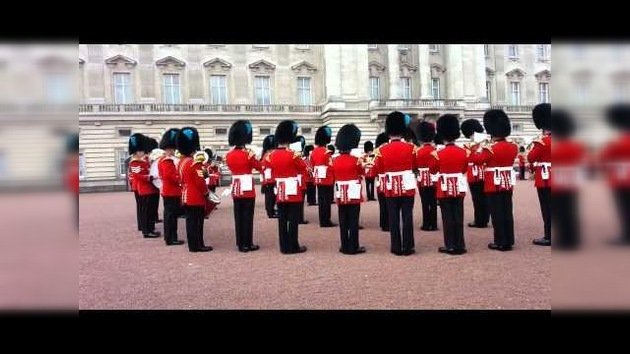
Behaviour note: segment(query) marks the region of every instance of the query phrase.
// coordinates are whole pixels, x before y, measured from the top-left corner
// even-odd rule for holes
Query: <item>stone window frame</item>
[[[207,90],[207,96],[205,93],[203,97],[207,97],[209,104],[213,104],[212,99],[211,77],[217,75],[225,76],[226,92],[226,104],[230,104],[232,100],[231,94],[232,80],[232,70],[233,65],[229,62],[219,57],[215,57],[203,62],[202,66],[204,70],[204,86]]]
[[[264,59],[260,59],[248,65],[250,79],[253,97],[252,103],[257,105],[256,86],[256,77],[260,76],[264,76],[269,77],[269,105],[274,104],[275,92],[275,81],[276,65]]]
[[[154,63],[157,68],[157,73],[160,79],[158,86],[160,90],[159,95],[162,104],[166,104],[164,88],[164,75],[179,75],[179,91],[180,105],[187,101],[186,88],[187,83],[186,76],[186,62],[175,57],[171,56],[167,56],[157,60]]]
[[[303,60],[291,66],[291,68],[294,78],[293,82],[295,86],[293,91],[295,94],[295,103],[300,104],[299,88],[298,84],[300,78],[308,78],[310,81],[310,105],[313,105],[316,99],[314,95],[314,91],[315,76],[319,69],[313,64],[305,60]]]
[[[369,77],[377,77],[379,80],[379,92],[378,99],[383,98],[383,91],[384,83],[386,79],[387,72],[386,74],[386,66],[378,61],[370,61],[368,64]],[[371,98],[371,86],[369,87],[370,93],[370,100]],[[371,81],[368,81],[369,86]]]

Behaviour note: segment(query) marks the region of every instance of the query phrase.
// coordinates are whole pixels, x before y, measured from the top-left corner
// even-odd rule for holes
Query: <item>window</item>
[[[378,45],[376,44],[368,44],[368,49],[371,50],[376,50],[378,49]]]
[[[411,97],[411,78],[403,77],[404,78],[399,78],[401,79],[400,88],[401,92],[400,93],[401,98],[406,99],[410,99]]]
[[[303,135],[307,135],[312,133],[312,128],[310,127],[303,127],[301,128],[302,132]]]
[[[81,179],[86,177],[85,158],[85,157],[83,152],[80,152],[79,155],[79,178]]]
[[[523,124],[521,123],[512,123],[512,132],[515,133],[522,133],[523,131]]]
[[[180,79],[179,74],[163,74],[163,83],[164,103],[169,104],[181,104],[181,92]]]
[[[440,99],[440,82],[439,78],[433,78],[431,82],[431,90],[433,99]]]
[[[133,102],[133,92],[131,82],[131,77],[130,73],[113,73],[114,99],[115,104],[127,104]]]
[[[54,103],[58,104],[65,103],[70,103],[72,100],[72,88],[69,75],[62,73],[55,73],[49,74],[46,78],[46,85],[45,89],[46,95],[46,101],[49,103]]]
[[[116,151],[117,173],[118,177],[126,177],[127,175],[128,162],[127,164],[128,157],[128,153],[127,150],[122,149]]]
[[[218,135],[226,135],[227,133],[227,128],[216,128],[215,130],[215,134]]]
[[[434,53],[438,53],[440,50],[440,46],[435,44],[431,44],[430,46],[429,44],[429,52]]]
[[[127,137],[131,136],[132,130],[127,128],[121,128],[123,129],[118,129],[118,136],[121,137]]]
[[[484,45],[484,53],[485,57],[490,57],[490,49],[489,45],[485,44],[487,45]]]
[[[513,105],[520,105],[520,82],[512,82],[510,83],[511,103]]]
[[[300,105],[312,105],[311,94],[311,79],[308,77],[298,77],[298,101]]]
[[[518,46],[516,45],[509,45],[508,48],[508,57],[511,59],[518,59],[519,54],[518,51]]]
[[[369,78],[370,88],[370,98],[375,100],[380,98],[380,82],[379,77],[371,77]]]
[[[548,92],[549,84],[547,83],[539,83],[539,103],[549,103],[549,90]]]
[[[271,134],[271,128],[260,128],[260,135],[264,135],[266,136]]]
[[[487,101],[491,101],[491,81],[486,81],[486,98],[489,100]]]
[[[255,76],[255,96],[256,104],[261,105],[269,105],[271,101],[270,82],[270,76]]]
[[[310,45],[304,44],[298,44],[297,46],[296,44],[296,49],[301,50],[308,50],[310,49]]]
[[[211,104],[227,104],[227,98],[226,75],[212,75],[210,78],[210,98]]]
[[[537,57],[538,61],[545,61],[549,59],[549,46],[547,45],[537,45]]]

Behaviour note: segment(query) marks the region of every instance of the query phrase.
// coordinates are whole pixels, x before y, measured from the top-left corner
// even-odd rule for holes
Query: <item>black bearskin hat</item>
[[[205,151],[204,152],[208,155],[208,159],[211,160],[214,158],[214,154],[212,150],[213,149],[207,148],[203,150]]]
[[[525,148],[526,147],[520,146],[519,151],[520,153],[524,153],[526,151]]]
[[[450,114],[445,114],[440,117],[436,122],[437,126],[437,132],[444,140],[449,141],[453,141],[457,140],[460,136],[460,131],[459,120],[457,116]]]
[[[439,133],[436,133],[436,134],[433,140],[434,144],[438,145],[442,145],[444,144],[444,140],[443,139]]]
[[[361,137],[361,132],[357,126],[353,124],[345,124],[338,132],[336,138],[335,144],[340,152],[348,152],[358,147]]]
[[[385,131],[389,137],[394,136],[401,136],[405,135],[407,128],[411,121],[410,117],[398,111],[393,111],[395,112],[390,113],[386,119],[385,126]]]
[[[621,104],[615,104],[609,107],[606,111],[606,116],[607,120],[612,127],[622,130],[626,131],[630,130],[630,104],[619,103]]]
[[[533,108],[532,115],[534,123],[537,128],[541,130],[547,130],[551,129],[551,104],[547,103],[542,103],[537,105]]]
[[[145,143],[146,145],[146,153],[149,153],[155,149],[159,148],[159,144],[157,140],[152,138],[146,137]]]
[[[286,120],[279,123],[276,129],[275,134],[276,144],[290,144],[294,142],[297,135],[298,125],[295,121],[291,120]]]
[[[171,128],[164,133],[160,141],[159,146],[160,149],[176,149],[176,141],[179,130],[178,128]]]
[[[364,152],[367,153],[372,152],[374,148],[374,143],[373,145],[372,141],[366,141],[364,144]]]
[[[554,137],[562,138],[566,138],[571,137],[575,133],[576,127],[575,123],[573,118],[569,112],[561,109],[554,109],[551,113],[551,129]]]
[[[79,134],[70,134],[67,139],[66,144],[66,149],[67,153],[79,153],[80,148],[79,147]]]
[[[502,110],[497,109],[493,109],[488,111],[484,115],[483,120],[483,124],[486,131],[489,134],[493,137],[501,138],[505,138],[511,134],[511,125],[510,120],[506,113]]]
[[[129,137],[128,148],[128,152],[129,154],[133,154],[139,151],[142,151],[146,153],[146,144],[145,140],[147,139],[143,134],[139,133],[134,133]]]
[[[425,121],[421,121],[416,127],[416,135],[421,142],[425,143],[432,142],[435,137],[436,131],[435,125],[433,123]]]
[[[386,133],[385,132],[378,134],[375,140],[375,147],[377,148],[384,144],[388,142],[388,137]]]
[[[314,146],[309,144],[304,147],[303,153],[303,157],[308,157],[310,153],[314,150]]]
[[[228,137],[228,142],[230,146],[243,146],[252,143],[252,126],[250,122],[246,120],[238,120],[232,124],[229,130]]]
[[[336,150],[334,145],[330,144],[327,147],[327,149],[331,155],[335,153]]]
[[[277,147],[276,140],[274,135],[267,135],[263,140],[262,146],[263,150],[262,154],[264,155],[267,151],[274,149]]]
[[[295,137],[294,143],[296,142],[300,142],[301,144],[301,151],[303,151],[306,145],[306,139],[301,135]]]
[[[326,126],[320,126],[316,132],[315,137],[315,144],[319,146],[324,146],[330,143],[332,138],[332,130],[330,127]]]
[[[475,132],[478,133],[483,133],[484,129],[480,122],[476,119],[467,119],[461,123],[461,131],[463,135],[467,138],[471,138],[474,134]]]
[[[193,127],[184,127],[178,132],[177,139],[177,149],[182,155],[189,156],[195,152],[200,150],[200,146],[199,137],[198,131]]]

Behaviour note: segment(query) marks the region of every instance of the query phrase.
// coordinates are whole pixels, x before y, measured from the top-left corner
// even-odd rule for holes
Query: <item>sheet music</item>
[[[484,140],[489,139],[489,136],[486,134],[482,133],[474,132],[473,136],[473,140],[475,143],[479,143],[483,141]]]

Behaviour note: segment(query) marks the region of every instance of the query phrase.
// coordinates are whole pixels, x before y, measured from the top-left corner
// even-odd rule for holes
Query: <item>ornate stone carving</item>
[[[431,78],[439,78],[442,74],[446,72],[446,68],[440,64],[434,63],[430,65],[431,74]]]
[[[526,74],[523,70],[516,68],[506,73],[506,76],[512,81],[519,80],[523,79],[523,78]]]
[[[119,65],[119,64],[123,64],[125,67],[130,68],[134,67],[137,63],[136,61],[126,56],[122,55],[116,55],[114,56],[109,58],[105,60],[105,64],[110,67],[115,67]]]
[[[231,69],[232,65],[228,62],[222,59],[218,58],[213,58],[203,63],[203,67],[213,71],[227,71]]]
[[[551,74],[549,70],[545,69],[535,74],[535,76],[538,81],[542,81],[547,82],[550,80],[551,76]]]
[[[292,70],[297,73],[313,73],[317,71],[317,68],[312,64],[306,61],[302,61],[292,66],[291,65],[291,70]]]
[[[255,73],[273,73],[275,70],[276,66],[273,64],[263,59],[262,59],[250,64],[249,63],[249,68]]]
[[[368,64],[370,75],[370,76],[375,77],[379,76],[379,75],[385,71],[386,67],[386,66],[376,61],[372,61]]]
[[[165,67],[172,66],[177,68],[181,68],[185,67],[186,63],[183,61],[171,56],[168,56],[161,59],[160,59],[155,62],[156,66],[161,67]]]
[[[400,77],[411,77],[413,73],[417,71],[417,67],[409,64],[410,63],[403,63],[401,64],[400,65]]]
[[[486,70],[486,76],[489,78],[493,78],[495,75],[495,70],[491,69],[493,68],[486,67],[485,72]]]

